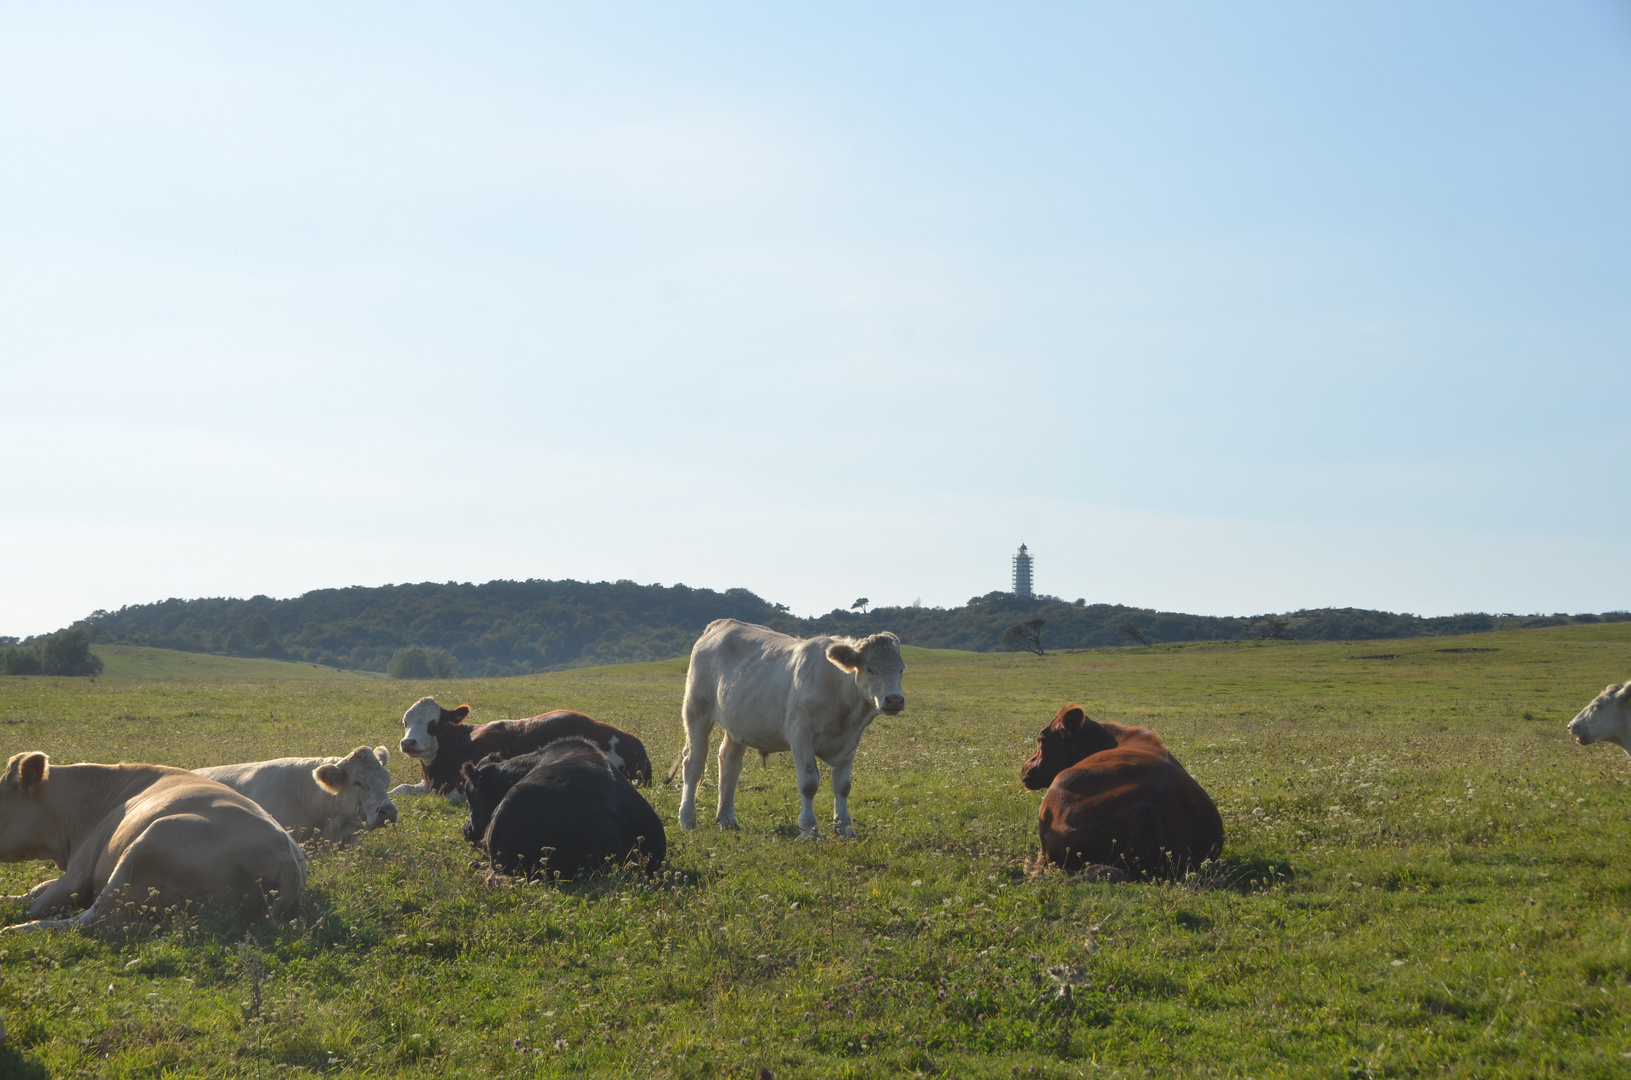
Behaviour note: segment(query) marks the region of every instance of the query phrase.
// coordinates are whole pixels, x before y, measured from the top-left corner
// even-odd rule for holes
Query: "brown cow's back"
[[[632,781],[650,784],[651,764],[642,743],[627,732],[574,711],[560,710],[524,719],[493,721],[475,725],[443,724],[438,731],[439,746],[435,759],[422,765],[424,782],[430,791],[446,792],[458,789],[461,766],[495,753],[507,759],[539,749],[560,738],[578,736],[590,739],[622,762],[621,769]]]

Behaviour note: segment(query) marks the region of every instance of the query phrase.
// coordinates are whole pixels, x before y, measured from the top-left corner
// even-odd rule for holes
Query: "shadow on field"
[[[1199,868],[1180,877],[1175,874],[1160,876],[1147,875],[1126,877],[1114,876],[1106,872],[1110,868],[1091,866],[1069,875],[1071,884],[1114,883],[1122,886],[1137,885],[1152,885],[1190,892],[1224,891],[1243,895],[1262,892],[1274,887],[1291,883],[1299,875],[1289,864],[1257,856],[1250,857],[1233,855],[1205,861]]]
[[[1277,885],[1289,884],[1298,877],[1296,870],[1287,863],[1270,860],[1261,856],[1226,855],[1218,859],[1208,861],[1176,883],[1179,888],[1195,891],[1226,891],[1244,895],[1264,891]]]
[[[25,1056],[21,1051],[10,1045],[0,1045],[0,1076],[9,1080],[44,1080],[50,1075],[44,1064],[37,1059]]]

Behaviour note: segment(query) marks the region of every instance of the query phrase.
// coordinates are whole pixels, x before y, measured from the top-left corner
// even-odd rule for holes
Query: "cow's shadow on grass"
[[[1067,875],[1072,884],[1112,883],[1120,887],[1144,885],[1172,888],[1188,892],[1230,892],[1243,895],[1265,892],[1274,887],[1291,883],[1298,877],[1297,869],[1287,862],[1259,856],[1228,855],[1206,861],[1199,867],[1186,873],[1126,875],[1118,868],[1090,866]],[[1061,872],[1042,867],[1042,874]]]
[[[0,1078],[7,1080],[45,1080],[50,1074],[42,1061],[28,1056],[13,1045],[0,1045]]]
[[[1191,891],[1225,891],[1243,895],[1264,892],[1278,885],[1289,884],[1298,877],[1298,871],[1289,862],[1260,856],[1226,855],[1203,863],[1200,867],[1172,881],[1176,887]]]

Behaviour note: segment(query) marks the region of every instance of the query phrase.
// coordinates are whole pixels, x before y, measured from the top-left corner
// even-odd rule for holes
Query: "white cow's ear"
[[[48,774],[48,756],[42,752],[28,752],[13,756],[8,763],[5,779],[16,779],[26,788],[32,787],[45,779]]]
[[[383,746],[374,747],[373,753],[382,766],[388,765],[389,761],[389,751],[387,747]]]
[[[344,775],[338,767],[330,763],[326,763],[314,769],[312,775],[319,785],[332,794],[340,794],[343,790]]]
[[[837,666],[848,671],[853,671],[861,667],[862,659],[860,653],[847,643],[839,642],[830,645],[826,654],[829,660]]]

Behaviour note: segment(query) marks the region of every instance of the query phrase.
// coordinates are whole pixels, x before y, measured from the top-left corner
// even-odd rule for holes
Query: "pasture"
[[[877,720],[860,745],[851,804],[861,840],[796,839],[797,796],[787,755],[745,768],[734,835],[712,826],[713,763],[699,803],[703,828],[686,835],[674,824],[678,789],[649,792],[669,830],[670,868],[655,882],[628,876],[562,886],[491,880],[459,834],[462,812],[439,798],[401,799],[401,821],[346,850],[311,852],[311,883],[296,923],[246,926],[214,917],[106,939],[73,935],[0,937],[0,1076],[622,1076],[702,1077],[1083,1076],[1627,1076],[1631,1061],[1631,758],[1614,746],[1575,747],[1562,725],[1605,684],[1631,676],[1631,623],[1358,644],[1274,642],[1115,648],[1041,658],[906,650],[908,712]],[[149,760],[191,767],[396,742],[402,710],[422,693],[473,705],[473,722],[572,708],[636,732],[661,772],[679,748],[684,660],[507,679],[408,684],[327,673],[289,679],[221,660],[178,674],[133,649],[101,679],[0,678],[0,751],[45,750],[56,760]],[[1228,837],[1222,865],[1181,885],[1114,885],[1027,874],[1039,798],[1016,779],[1038,729],[1068,700],[1100,719],[1154,727],[1220,805]],[[55,872],[45,864],[0,864],[0,893],[18,893]],[[1083,968],[1067,999],[1047,971]],[[398,780],[418,779],[416,765],[395,756]],[[825,782],[816,804],[824,827],[832,808]]]

